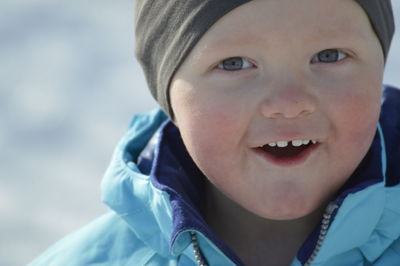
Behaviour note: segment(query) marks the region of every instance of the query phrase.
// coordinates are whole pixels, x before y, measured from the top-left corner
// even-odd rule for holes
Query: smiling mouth
[[[256,148],[257,153],[258,153],[271,162],[278,165],[285,166],[297,164],[304,162],[308,157],[312,151],[316,149],[320,144],[315,140],[293,140],[291,141],[284,141],[272,142],[260,147]]]

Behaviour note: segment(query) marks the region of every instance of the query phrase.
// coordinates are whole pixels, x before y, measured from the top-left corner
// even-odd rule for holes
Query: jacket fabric
[[[110,212],[97,219],[80,230],[61,240],[30,264],[31,266],[44,265],[161,265],[196,266],[190,232],[196,233],[200,249],[209,265],[243,265],[239,258],[212,231],[203,218],[203,197],[204,177],[188,155],[180,137],[178,129],[171,123],[162,111],[156,109],[153,113],[137,115],[133,118],[128,131],[117,147],[102,183],[103,200],[110,208]],[[353,174],[337,193],[337,197],[329,204],[334,206],[329,216],[329,221],[317,226],[300,248],[291,266],[308,265],[339,266],[375,265],[379,266],[400,265],[400,91],[391,87],[385,87],[383,91],[381,117],[374,140],[366,156]],[[323,229],[323,241],[319,240]]]

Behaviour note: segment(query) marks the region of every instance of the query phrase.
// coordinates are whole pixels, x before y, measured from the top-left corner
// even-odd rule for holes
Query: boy
[[[114,210],[55,246],[31,265],[325,265],[395,265],[400,262],[400,205],[400,167],[398,163],[400,142],[400,117],[394,106],[400,102],[400,93],[392,88],[385,88],[381,107],[382,80],[384,64],[393,31],[393,20],[390,1],[317,0],[190,1],[137,1],[137,53],[154,96],[172,120],[167,119],[162,111],[135,117],[128,133],[116,151],[103,183],[104,201]]]

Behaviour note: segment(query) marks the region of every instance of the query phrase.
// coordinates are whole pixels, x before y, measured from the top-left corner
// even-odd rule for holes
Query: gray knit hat
[[[173,76],[190,52],[204,34],[216,21],[236,7],[251,1],[252,0],[136,0],[136,56],[142,67],[150,90],[153,96],[168,115],[173,119],[173,114],[169,97],[169,85]],[[379,39],[386,59],[394,32],[394,19],[390,0],[356,0],[366,12]]]

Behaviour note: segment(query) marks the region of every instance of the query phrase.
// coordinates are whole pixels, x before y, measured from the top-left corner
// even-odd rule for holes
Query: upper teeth
[[[283,141],[271,142],[267,144],[268,146],[273,147],[277,146],[280,147],[287,147],[290,142],[291,142],[292,146],[297,147],[301,146],[302,145],[306,145],[312,142],[312,144],[316,144],[318,142],[315,140],[293,140],[291,141]]]

